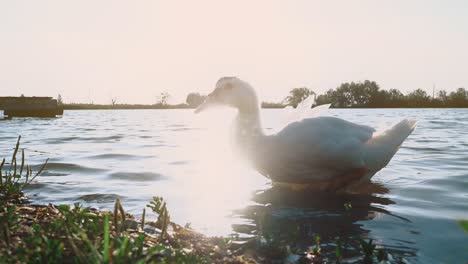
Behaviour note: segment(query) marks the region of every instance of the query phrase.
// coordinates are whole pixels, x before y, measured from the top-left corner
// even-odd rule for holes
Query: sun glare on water
[[[191,219],[193,226],[213,234],[225,234],[231,230],[231,224],[235,222],[231,216],[233,210],[240,209],[248,204],[253,191],[264,183],[265,179],[248,166],[247,162],[235,151],[231,137],[235,112],[231,110],[224,110],[216,109],[196,116],[190,124],[198,131],[190,138],[181,139],[186,145],[182,154],[188,158],[192,163],[185,176],[176,180],[180,180],[178,192],[185,192],[186,199],[184,207],[188,209],[188,219]]]

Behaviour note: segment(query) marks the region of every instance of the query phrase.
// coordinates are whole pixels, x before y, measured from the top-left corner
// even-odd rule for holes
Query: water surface
[[[294,237],[288,238],[306,247],[316,234],[331,241],[337,237],[352,237],[373,238],[396,256],[417,263],[465,263],[468,259],[468,236],[455,221],[468,218],[468,109],[354,109],[350,110],[331,110],[326,114],[340,117],[350,121],[382,128],[407,117],[418,119],[417,129],[405,142],[387,167],[374,176],[375,190],[361,195],[333,195],[322,193],[293,193],[273,188],[268,180],[244,164],[230,148],[228,135],[234,113],[229,111],[196,116],[189,110],[126,110],[66,111],[64,117],[53,119],[22,118],[0,121],[0,153],[4,158],[10,155],[18,135],[22,136],[22,146],[26,148],[27,161],[37,167],[46,157],[51,159],[46,171],[26,191],[35,203],[71,203],[77,201],[98,208],[111,208],[114,200],[119,197],[127,210],[138,216],[153,195],[163,196],[168,202],[172,220],[181,224],[190,222],[192,227],[208,235],[225,235],[237,232],[244,237],[257,229],[260,218],[266,227],[286,233],[296,230]],[[280,125],[280,121],[286,114],[280,110],[262,110],[265,131],[272,134]],[[344,204],[351,204],[352,208],[345,209]]]

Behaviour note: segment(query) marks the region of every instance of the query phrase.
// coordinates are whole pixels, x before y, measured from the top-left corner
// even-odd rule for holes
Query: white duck
[[[291,123],[275,135],[265,135],[261,127],[259,103],[254,89],[246,82],[236,77],[223,77],[216,84],[216,88],[194,112],[198,113],[215,105],[224,105],[233,107],[238,109],[235,134],[236,142],[245,156],[253,162],[254,167],[262,174],[272,179],[272,182],[315,185],[320,189],[341,189],[359,182],[364,182],[368,180],[377,172],[387,165],[402,143],[412,132],[415,127],[415,121],[404,120],[380,135],[374,135],[375,129],[368,126],[355,124],[335,117],[323,117],[307,118],[300,121]]]

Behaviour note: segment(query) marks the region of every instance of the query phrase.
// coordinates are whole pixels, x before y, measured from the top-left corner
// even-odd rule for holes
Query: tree
[[[414,91],[407,96],[408,99],[411,107],[421,107],[428,106],[431,100],[431,99],[428,94],[424,90],[420,89],[418,89]]]
[[[468,91],[465,90],[465,88],[458,88],[455,92],[451,92],[449,97],[450,99],[450,103],[452,107],[468,107]]]
[[[444,101],[444,102],[448,100],[448,95],[446,91],[444,90],[440,90],[438,93],[437,98],[438,98],[443,101]]]
[[[322,94],[317,96],[316,100],[316,104],[318,105],[327,104],[332,104],[333,102],[331,96],[331,95],[333,92],[333,90],[331,89],[329,90],[328,90],[326,94]]]
[[[301,87],[299,88],[295,88],[290,91],[288,96],[284,99],[284,103],[287,105],[290,105],[294,107],[297,107],[298,104],[308,97],[315,94],[313,91],[305,87]]]
[[[399,90],[395,89],[390,89],[387,93],[387,97],[386,102],[387,100],[386,106],[391,107],[402,107],[407,105],[405,105],[406,103],[405,96]]]
[[[170,96],[168,92],[162,92],[157,98],[157,104],[164,105],[164,106],[167,105],[168,101],[168,100]]]
[[[206,96],[202,95],[201,95],[198,93],[190,93],[187,95],[186,102],[190,107],[195,108],[199,106],[206,98]]]
[[[363,82],[358,82],[344,83],[339,86],[332,94],[332,99],[338,107],[352,107],[350,106],[365,107],[374,106],[384,101],[385,93],[381,91],[377,83],[373,81],[366,80]]]
[[[365,96],[366,100],[363,106],[370,107],[375,107],[384,104],[384,103],[386,99],[386,91],[380,90],[380,88],[378,84],[374,81],[365,80],[364,83],[360,84],[364,87],[364,93],[367,95]]]
[[[352,104],[358,106],[362,106],[366,105],[369,101],[369,97],[371,95],[366,92],[366,87],[367,86],[362,83],[357,83],[351,82],[348,86],[349,92],[351,96],[351,100]]]
[[[114,108],[117,102],[117,98],[114,97],[112,98],[111,99],[112,108]]]
[[[62,105],[63,104],[63,100],[61,94],[58,94],[57,99],[57,103],[58,105]]]
[[[337,107],[351,107],[353,104],[353,97],[351,93],[350,84],[348,83],[343,83],[335,90],[329,90],[327,93],[329,96],[333,105]]]

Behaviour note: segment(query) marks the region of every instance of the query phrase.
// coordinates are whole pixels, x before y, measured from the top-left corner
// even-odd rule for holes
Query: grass
[[[264,263],[281,263],[290,256],[298,256],[294,263],[342,263],[348,245],[345,240],[337,239],[334,249],[317,235],[313,238],[313,245],[305,251],[298,246],[286,242],[286,236],[294,235],[293,230],[280,229],[268,223],[258,229],[259,233],[248,242],[236,249],[233,242],[240,238],[235,236],[231,237],[208,238],[189,229],[173,223],[168,220],[167,206],[162,198],[154,197],[147,207],[159,216],[157,221],[153,222],[138,221],[125,212],[119,200],[116,200],[113,211],[102,211],[82,206],[78,203],[71,205],[51,205],[43,206],[6,203],[2,202],[1,206],[3,210],[0,214],[2,226],[2,236],[0,240],[0,263],[251,263],[255,260]],[[373,240],[366,241],[361,240],[362,252],[362,263],[378,263],[386,258],[386,252],[378,250]],[[143,231],[149,225],[155,228],[153,233]]]
[[[30,166],[25,164],[25,156],[24,149],[21,150],[21,159],[18,165],[17,155],[19,151],[21,136],[19,136],[12,156],[11,161],[7,170],[6,165],[6,160],[7,159],[3,158],[0,164],[0,200],[8,200],[12,199],[17,201],[24,197],[22,192],[25,186],[32,182],[37,176],[39,176],[46,166],[48,161],[48,158],[37,173],[33,174],[32,170]]]
[[[128,229],[125,225],[122,215],[108,212],[101,212],[88,208],[83,208],[78,202],[72,206],[66,205],[56,206],[52,205],[40,207],[21,207],[8,204],[7,211],[2,213],[2,223],[6,221],[8,232],[4,232],[4,237],[0,242],[0,263],[208,263],[208,258],[188,253],[181,248],[175,248],[169,243],[163,243],[159,241],[159,236],[151,236],[141,231],[141,227],[136,230]],[[120,206],[118,200],[115,205],[116,208]],[[25,208],[32,213],[24,213]]]

